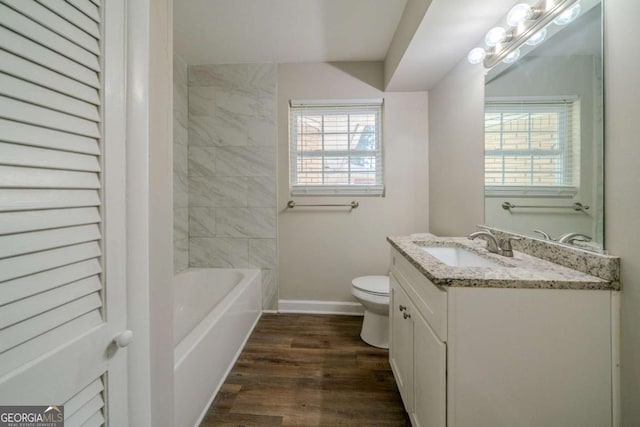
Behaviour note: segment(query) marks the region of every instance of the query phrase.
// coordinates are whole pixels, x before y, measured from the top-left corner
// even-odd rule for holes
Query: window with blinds
[[[383,179],[382,145],[381,130],[382,99],[357,101],[290,101],[290,182],[292,195],[382,195],[384,190]]]
[[[577,101],[564,99],[554,100],[545,100],[488,102],[485,106],[485,191],[489,194],[493,193],[502,194],[509,192],[515,195],[574,195],[579,185],[579,105]]]

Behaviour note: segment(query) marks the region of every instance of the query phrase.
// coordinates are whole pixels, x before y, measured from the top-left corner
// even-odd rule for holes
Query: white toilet
[[[389,316],[390,288],[388,276],[363,276],[352,279],[352,295],[364,306],[365,310],[362,330],[360,335],[363,341],[372,346],[389,349]]]

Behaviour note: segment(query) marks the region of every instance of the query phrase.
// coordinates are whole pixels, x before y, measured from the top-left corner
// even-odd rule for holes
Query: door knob
[[[407,308],[407,307],[403,305],[399,305],[399,309],[401,312],[406,310]]]
[[[125,330],[119,334],[114,338],[114,342],[115,342],[117,346],[121,348],[126,347],[133,341],[133,332],[130,330]]]
[[[404,320],[405,319],[411,318],[411,315],[408,313],[407,312],[403,313]]]

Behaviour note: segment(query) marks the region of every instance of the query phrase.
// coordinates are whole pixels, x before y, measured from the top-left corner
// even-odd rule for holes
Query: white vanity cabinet
[[[603,427],[616,425],[615,394],[615,377],[617,356],[615,335],[617,292],[604,290],[538,289],[508,288],[438,287],[433,284],[396,250],[392,249],[390,278],[391,284],[390,318],[391,324],[390,363],[413,427],[434,427],[539,427]]]
[[[414,350],[414,319],[410,317],[410,313],[415,311],[407,296],[398,283],[392,272],[390,278],[390,341],[389,350],[390,364],[405,407],[408,413],[413,412],[413,399],[414,395],[413,388],[414,370],[413,372]]]
[[[443,292],[430,283],[422,283],[431,286],[436,300],[429,300],[427,292],[421,292],[411,285],[406,276],[411,276],[411,270],[406,270],[406,265],[404,269],[392,269],[390,276],[391,290],[390,313],[391,330],[390,363],[406,409],[414,426],[446,427],[446,346],[441,337],[436,334],[424,316],[433,317],[434,311],[430,308],[442,303]],[[404,261],[396,259],[398,265]]]

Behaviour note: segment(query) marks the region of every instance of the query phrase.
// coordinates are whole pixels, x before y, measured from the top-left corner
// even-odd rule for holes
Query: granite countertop
[[[435,285],[446,287],[473,287],[518,288],[569,289],[594,290],[619,290],[619,282],[606,280],[514,250],[514,258],[506,257],[488,252],[485,241],[481,239],[471,240],[465,237],[425,237],[418,239],[408,236],[404,237],[387,237],[388,242]],[[450,246],[461,247],[504,266],[505,267],[454,267],[444,264],[420,248],[429,246],[434,247]]]

